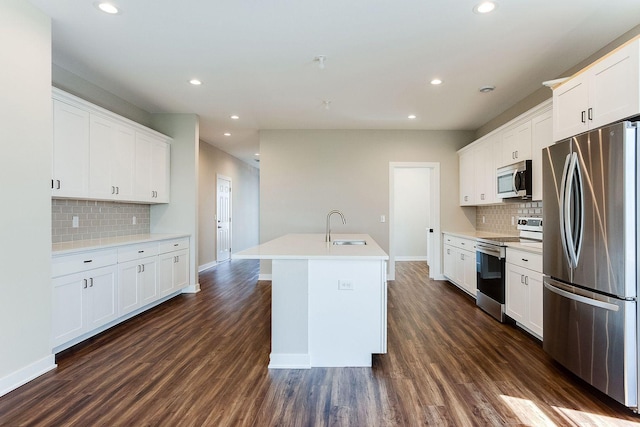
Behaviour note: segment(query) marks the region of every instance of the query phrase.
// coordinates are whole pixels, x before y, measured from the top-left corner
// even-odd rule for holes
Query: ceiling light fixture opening
[[[408,115],[408,119],[416,119],[417,117],[416,115],[412,114],[410,115]]]
[[[318,66],[320,69],[324,69],[325,67],[326,56],[322,55],[317,55],[319,56],[314,57],[314,61],[317,62],[318,62]]]
[[[325,110],[330,110],[331,101],[329,100],[323,100],[323,105]]]
[[[117,14],[119,13],[119,9],[117,7],[110,3],[106,2],[99,2],[95,4],[100,10],[108,14]]]
[[[231,115],[230,118],[234,120],[238,120],[239,118],[239,116],[237,115]]]
[[[254,153],[255,156],[260,156],[260,153]]]
[[[202,84],[202,82],[200,80],[196,79],[191,79],[189,82],[191,85],[198,86]]]
[[[490,85],[486,85],[479,88],[479,91],[482,93],[487,93],[491,92],[495,90],[495,86]]]
[[[223,136],[229,137],[227,136],[231,136],[231,133],[227,132],[223,134],[225,135]]]
[[[435,85],[439,85],[443,83],[441,79],[435,78],[430,81],[430,84]]]
[[[473,11],[478,14],[485,14],[493,11],[496,9],[497,5],[495,2],[491,1],[485,1],[481,3],[480,3],[474,7]]]

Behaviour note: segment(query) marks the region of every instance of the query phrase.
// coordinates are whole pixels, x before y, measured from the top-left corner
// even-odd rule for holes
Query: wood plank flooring
[[[473,300],[448,283],[428,280],[428,266],[420,262],[397,263],[397,281],[389,283],[388,354],[375,356],[373,368],[290,370],[267,370],[270,347],[270,283],[257,281],[258,263],[254,261],[233,261],[200,274],[201,293],[180,296],[57,356],[57,369],[0,398],[0,426],[486,426],[640,426],[640,417],[589,387],[547,358],[538,342],[511,325],[500,324],[475,307]]]

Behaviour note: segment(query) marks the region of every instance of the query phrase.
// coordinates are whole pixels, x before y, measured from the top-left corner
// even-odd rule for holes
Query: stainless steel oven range
[[[506,243],[513,242],[533,242],[542,240],[542,218],[523,218],[518,219],[519,236],[478,237],[476,245],[476,260],[477,288],[476,305],[500,322],[505,322],[505,275]]]

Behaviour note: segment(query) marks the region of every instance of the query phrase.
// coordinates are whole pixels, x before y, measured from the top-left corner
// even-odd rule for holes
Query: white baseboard
[[[268,366],[269,369],[311,369],[310,354],[294,354],[274,353],[270,353],[270,362]]]
[[[198,271],[199,273],[203,271],[207,270],[214,267],[218,265],[219,264],[215,261],[214,261],[202,265],[198,267]]]
[[[428,261],[427,257],[425,256],[396,256],[395,259],[396,262],[409,261]]]
[[[0,379],[0,397],[12,391],[34,379],[47,372],[57,367],[55,360],[55,356],[51,354],[27,366]]]
[[[272,281],[272,274],[259,274],[258,280],[268,281]]]
[[[195,283],[182,289],[182,293],[196,293],[200,292],[201,288],[199,283]]]

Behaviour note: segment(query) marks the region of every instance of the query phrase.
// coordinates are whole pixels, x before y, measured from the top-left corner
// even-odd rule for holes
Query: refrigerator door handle
[[[568,248],[566,224],[568,223],[567,217],[569,213],[565,211],[565,200],[567,200],[566,190],[567,184],[568,172],[571,159],[571,152],[566,157],[561,179],[559,202],[559,212],[560,238],[562,245],[564,255],[569,264],[569,267],[572,268],[572,260],[571,260]]]
[[[583,220],[583,188],[577,153],[574,152],[570,154],[570,161],[564,193],[564,212],[565,244],[568,251],[569,259],[569,264],[572,269],[577,267],[582,244]],[[571,210],[571,202],[574,201],[574,197],[578,198],[577,203],[574,203],[573,212]],[[574,196],[574,188],[576,188],[578,194]]]
[[[563,290],[552,285],[545,280],[544,283],[544,287],[548,290],[561,296],[571,300],[586,304],[592,306],[616,312],[619,311],[619,306],[606,302],[593,299],[573,293]]]

